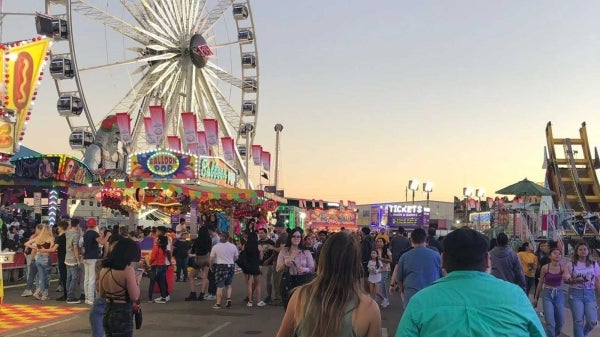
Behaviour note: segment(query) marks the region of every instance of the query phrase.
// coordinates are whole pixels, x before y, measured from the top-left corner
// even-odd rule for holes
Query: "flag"
[[[299,207],[302,208],[306,208],[306,200],[304,199],[299,199]]]
[[[203,119],[204,130],[205,132],[207,144],[210,146],[218,145],[218,139],[219,141],[218,134],[219,134],[218,129],[218,123],[216,119]]]
[[[340,200],[339,205],[339,209],[343,209],[344,207],[343,200]]]
[[[254,165],[259,166],[261,165],[261,160],[262,160],[261,156],[262,150],[262,146],[258,145],[252,145],[252,156]]]
[[[122,142],[127,144],[131,142],[132,141],[131,134],[131,118],[128,113],[124,112],[120,113],[116,113],[116,116],[117,124],[120,134],[120,138]]]
[[[209,154],[209,148],[207,142],[206,135],[204,131],[198,131],[197,134],[198,141],[197,150],[197,155],[202,156],[208,156]]]
[[[271,157],[269,152],[263,151],[262,150],[261,156],[261,160],[263,167],[264,170],[269,171],[270,171],[270,163]]]
[[[173,149],[171,150],[181,151],[181,139],[177,136],[167,136],[168,148]]]
[[[487,202],[488,209],[491,209],[494,203],[494,199],[490,197],[487,197],[486,200],[486,204]]]
[[[235,152],[234,144],[234,140],[230,137],[222,137],[221,139],[223,151],[223,158],[227,161],[233,161],[234,159],[234,150]]]
[[[324,202],[321,198],[319,201],[319,208],[323,209],[324,207]]]
[[[183,138],[187,146],[188,145],[198,143],[197,132],[197,120],[196,115],[192,112],[185,112],[181,114],[181,118],[183,130]]]
[[[149,107],[152,126],[152,131],[158,143],[164,138],[165,134],[166,125],[165,118],[165,111],[162,106],[151,106]]]
[[[156,136],[154,134],[152,125],[152,121],[150,117],[144,117],[144,126],[146,137],[146,142],[149,144],[153,145],[157,145],[158,144]]]

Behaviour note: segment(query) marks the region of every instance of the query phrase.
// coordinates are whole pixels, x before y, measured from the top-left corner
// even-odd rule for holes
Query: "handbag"
[[[142,309],[140,304],[134,304],[133,309],[133,314],[135,323],[135,327],[136,329],[140,329],[142,325],[143,318],[142,313]]]

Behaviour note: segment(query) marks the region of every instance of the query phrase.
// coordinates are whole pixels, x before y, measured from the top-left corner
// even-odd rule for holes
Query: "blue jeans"
[[[94,300],[93,305],[90,311],[89,315],[89,319],[92,330],[92,337],[104,337],[103,317],[105,309],[106,304],[106,300],[101,297],[96,297]]]
[[[556,337],[560,335],[564,322],[565,318],[564,297],[562,289],[558,288],[556,289],[546,288],[543,289],[541,294],[543,307],[546,333],[548,337]]]
[[[49,287],[51,268],[51,260],[49,256],[42,254],[37,254],[35,260],[36,265],[38,270],[38,289],[41,293],[45,293]]]
[[[382,271],[381,274],[381,279],[380,284],[379,284],[382,290],[382,295],[383,295],[385,299],[389,299],[389,290],[387,286],[386,285],[387,280],[389,277],[390,271]]]
[[[597,325],[598,318],[596,298],[595,296],[594,289],[579,289],[569,288],[569,305],[571,310],[573,321],[573,337],[586,337],[592,329]]]
[[[35,291],[34,283],[37,278],[38,271],[36,262],[35,261],[31,261],[28,266],[27,289],[31,290],[32,292]]]
[[[157,282],[160,290],[160,297],[165,298],[169,295],[167,286],[166,273],[168,266],[164,265],[159,266],[151,266],[151,271],[154,276],[155,277],[151,277],[148,291],[150,301],[152,298],[153,290],[155,282]]]
[[[77,265],[71,266],[67,265],[67,298],[70,299],[74,299],[75,297],[75,290],[78,283],[79,270],[79,266]]]
[[[187,256],[183,258],[178,257],[177,259],[176,257],[176,268],[177,266],[176,273],[176,279],[179,280],[187,280],[188,278],[188,273],[187,266],[188,268],[189,257]],[[181,273],[183,273],[183,278],[181,278]]]

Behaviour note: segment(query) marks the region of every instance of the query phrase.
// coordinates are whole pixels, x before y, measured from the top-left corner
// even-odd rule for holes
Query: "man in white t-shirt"
[[[181,218],[180,221],[180,223],[176,226],[175,230],[177,239],[178,238],[180,238],[182,234],[182,232],[186,231],[185,218]]]
[[[223,292],[223,288],[227,288],[226,308],[231,308],[232,281],[235,269],[235,262],[238,257],[238,251],[236,246],[229,242],[229,235],[226,231],[220,234],[220,243],[213,246],[210,254],[209,267],[215,274],[215,280],[217,288],[216,302],[213,306],[213,309],[222,309],[221,302]]]

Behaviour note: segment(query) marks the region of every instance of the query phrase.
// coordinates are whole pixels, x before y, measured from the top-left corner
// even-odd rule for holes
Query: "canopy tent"
[[[257,191],[242,189],[236,189],[221,187],[198,185],[192,185],[178,184],[166,182],[134,181],[132,182],[108,182],[104,184],[104,188],[117,188],[121,189],[128,188],[159,189],[171,190],[181,194],[189,196],[190,198],[202,201],[209,200],[232,200],[241,202],[258,201],[260,197],[264,197],[261,193],[257,193]]]

